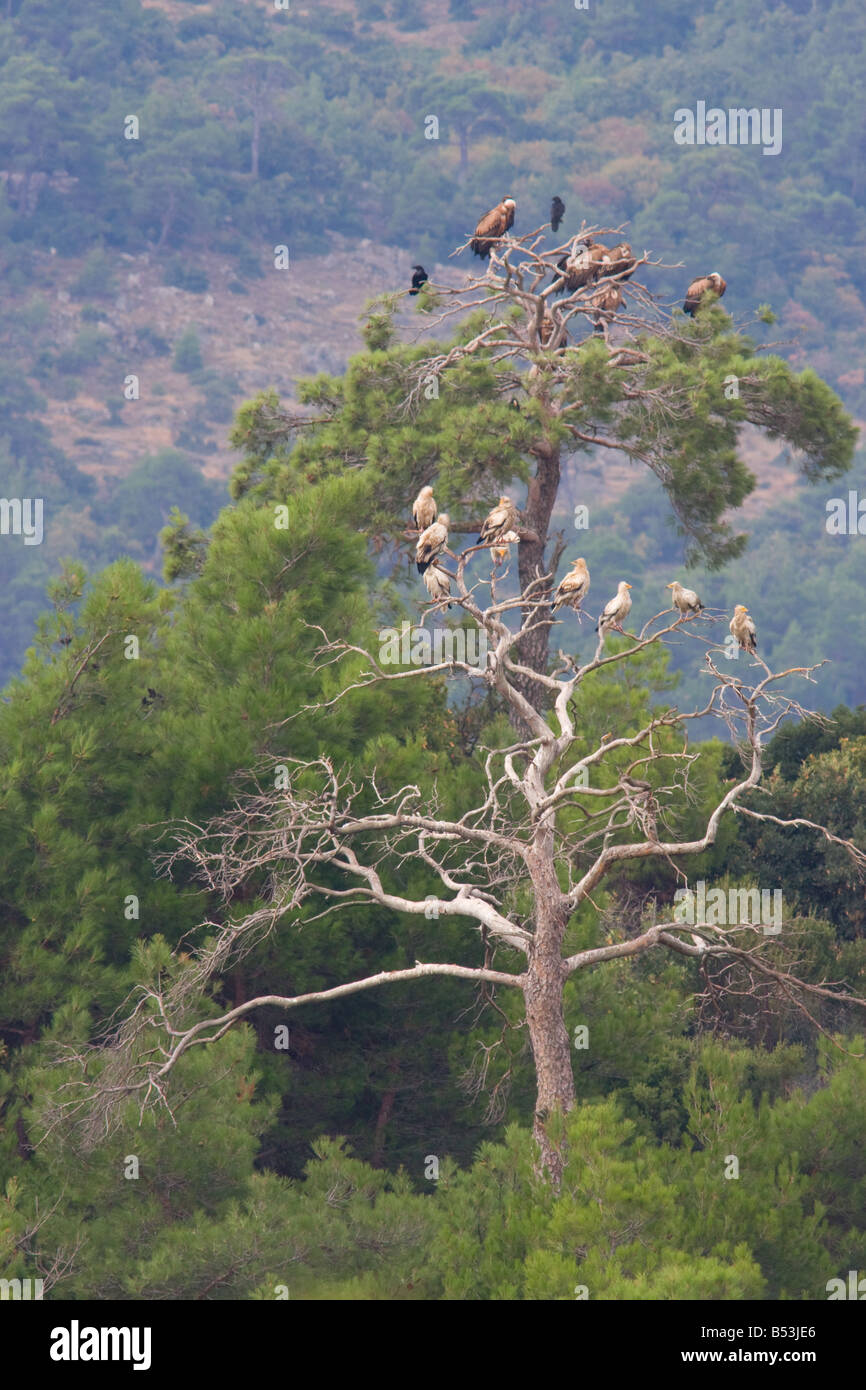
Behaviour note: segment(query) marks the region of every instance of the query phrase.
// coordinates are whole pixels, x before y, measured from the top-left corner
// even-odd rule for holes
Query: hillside
[[[479,213],[507,188],[519,202],[519,228],[543,223],[552,190],[567,202],[565,232],[594,219],[627,226],[629,238],[683,271],[656,272],[649,287],[671,303],[694,272],[719,264],[730,283],[725,305],[740,324],[769,302],[778,319],[768,334],[795,366],[820,372],[858,418],[865,416],[866,148],[856,113],[836,97],[855,73],[858,36],[866,37],[866,18],[853,0],[761,6],[678,0],[648,19],[632,0],[608,0],[603,13],[463,0],[348,0],[271,12],[254,3],[198,5],[184,0],[96,0],[82,13],[54,15],[35,0],[12,0],[0,25],[6,42],[0,120],[0,257],[6,285],[0,328],[0,405],[5,419],[6,493],[44,497],[51,524],[38,554],[8,540],[0,551],[0,577],[8,606],[0,675],[15,671],[62,555],[76,554],[94,569],[126,550],[156,575],[161,567],[156,537],[174,502],[204,525],[217,514],[234,461],[226,437],[237,406],[268,385],[290,400],[298,377],[339,370],[361,343],[358,318],[370,297],[406,286],[413,261],[453,284],[466,265],[449,257]],[[824,624],[804,633],[795,595],[762,556],[786,551],[794,565],[811,566],[812,592],[859,569],[857,537],[828,539],[824,531],[826,499],[797,486],[796,462],[762,438],[742,440],[756,483],[738,518],[754,537],[749,582],[768,609],[771,650],[792,633],[817,657]],[[653,568],[678,567],[659,499],[626,460],[582,460],[566,477],[570,499],[626,511],[636,552]],[[784,140],[777,158],[752,148],[679,147],[673,139],[673,112],[700,99],[728,103],[748,100],[783,110]],[[858,698],[866,672],[857,644],[840,640],[843,668],[831,679],[826,701]],[[276,245],[289,246],[290,269],[272,268]],[[139,377],[139,400],[124,400],[124,381]],[[861,460],[849,485],[866,487]]]

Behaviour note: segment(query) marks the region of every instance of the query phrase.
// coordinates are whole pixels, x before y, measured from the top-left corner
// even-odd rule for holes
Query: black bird
[[[421,288],[428,280],[428,274],[422,265],[416,265],[412,267],[413,271],[411,282],[412,287],[409,291],[410,296],[414,296],[418,294]]]
[[[560,197],[557,195],[552,198],[550,219],[553,232],[558,230],[566,209],[565,205]]]

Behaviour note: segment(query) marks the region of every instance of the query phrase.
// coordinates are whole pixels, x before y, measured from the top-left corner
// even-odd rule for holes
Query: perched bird
[[[561,292],[571,293],[595,281],[601,273],[609,273],[605,263],[610,264],[610,253],[608,248],[596,242],[590,237],[570,254],[563,257],[557,262],[558,269],[564,277],[565,283]]]
[[[501,539],[505,532],[512,530],[517,524],[518,520],[517,508],[510,498],[506,496],[501,496],[498,505],[492,509],[483,523],[477,544],[491,544]]]
[[[541,345],[546,347],[552,337],[555,327],[554,321],[549,314],[545,313],[538,330],[538,334]]]
[[[509,530],[504,535],[499,538],[500,544],[493,547],[492,554],[496,565],[501,566],[508,559],[509,553],[509,544],[519,542],[519,536],[515,531]]]
[[[417,529],[420,533],[433,524],[437,517],[438,511],[431,486],[423,486],[419,492],[412,506],[412,515]]]
[[[684,588],[677,580],[665,586],[672,591],[672,602],[682,615],[695,615],[701,612],[704,607],[694,590]]]
[[[513,225],[516,208],[516,201],[510,197],[505,197],[499,204],[484,215],[477,224],[474,236],[470,242],[470,250],[483,259],[488,257],[498,238],[502,237]]]
[[[448,535],[449,518],[447,513],[442,513],[438,520],[426,528],[419,537],[416,548],[416,559],[417,569],[420,574],[424,573],[447,545]]]
[[[564,576],[557,590],[552,606],[553,611],[565,604],[579,610],[582,601],[590,590],[590,576],[585,559],[581,557],[572,562],[572,570]]]
[[[694,316],[701,303],[703,296],[708,292],[713,291],[719,299],[724,295],[727,287],[726,282],[718,272],[714,272],[707,276],[699,277],[692,281],[687,290],[683,309],[686,314]]]
[[[421,288],[428,280],[428,274],[422,265],[414,265],[412,268],[413,272],[411,282],[412,287],[409,291],[409,296],[414,296],[418,294]]]
[[[424,582],[431,599],[435,602],[441,602],[449,598],[451,594],[450,578],[447,573],[432,563],[423,573]],[[449,610],[452,605],[448,603]]]
[[[605,268],[604,274],[619,277],[620,283],[630,278],[637,266],[637,258],[633,255],[630,243],[624,242],[612,248],[609,253],[610,263],[609,267]]]
[[[619,581],[617,593],[605,606],[596,625],[596,632],[605,632],[612,628],[622,632],[622,623],[631,611],[632,601],[629,591],[632,586],[624,581]]]
[[[730,632],[737,640],[741,649],[750,653],[755,654],[757,650],[756,629],[754,622],[748,615],[748,609],[743,605],[736,605],[734,615],[729,625]]]
[[[590,297],[590,303],[596,311],[595,316],[595,332],[603,332],[603,319],[608,319],[625,304],[625,300],[616,282],[601,285]]]
[[[559,196],[555,195],[552,199],[550,217],[551,225],[553,232],[558,231],[566,210],[565,204]]]

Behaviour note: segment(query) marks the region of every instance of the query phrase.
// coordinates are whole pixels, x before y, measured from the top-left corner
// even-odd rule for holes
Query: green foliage
[[[71,286],[72,293],[81,299],[110,297],[115,292],[114,275],[114,263],[110,256],[102,249],[96,249],[87,256],[81,272]]]
[[[183,257],[179,256],[173,258],[167,263],[164,274],[164,284],[177,287],[192,293],[203,293],[209,289],[209,280],[206,272],[202,267],[191,264]]]
[[[190,323],[176,343],[172,364],[173,370],[188,374],[198,371],[203,367],[203,361],[198,334],[194,326]]]

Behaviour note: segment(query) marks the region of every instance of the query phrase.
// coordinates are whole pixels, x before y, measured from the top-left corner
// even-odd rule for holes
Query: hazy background
[[[798,367],[811,366],[835,387],[857,419],[865,414],[866,112],[858,99],[866,14],[860,1],[667,0],[660,10],[632,0],[604,0],[583,12],[564,2],[369,0],[274,9],[272,3],[195,4],[180,0],[92,0],[75,8],[36,0],[7,0],[0,23],[0,250],[4,287],[0,328],[0,496],[45,498],[45,538],[41,547],[0,536],[0,681],[17,671],[60,557],[77,554],[95,569],[125,552],[159,574],[158,533],[174,503],[205,525],[225,503],[232,458],[226,435],[237,404],[268,384],[290,397],[298,375],[338,370],[360,343],[356,320],[368,296],[405,285],[413,261],[456,283],[467,259],[447,260],[481,213],[508,192],[518,200],[516,232],[541,224],[555,192],[568,204],[560,237],[588,223],[625,224],[631,244],[685,268],[648,277],[649,286],[673,302],[693,275],[719,268],[729,282],[724,307],[741,323],[769,303],[779,319],[759,340],[789,342],[782,350]],[[823,709],[863,699],[866,649],[862,591],[866,537],[830,537],[825,528],[827,497],[866,487],[862,452],[850,478],[834,489],[802,487],[790,460],[764,439],[743,443],[759,485],[740,515],[751,539],[746,558],[719,575],[690,577],[714,608],[745,601],[756,614],[763,653],[773,666],[830,658],[814,698]],[[591,506],[584,551],[605,582],[639,573],[647,612],[669,578],[686,576],[662,491],[634,467],[583,457],[568,469],[560,526],[570,527],[576,501]],[[782,108],[784,145],[777,158],[758,147],[684,147],[673,142],[675,109],[711,105]],[[272,268],[277,244],[289,247],[289,271]],[[128,376],[139,377],[139,400],[123,398]],[[427,116],[439,118],[439,140],[425,139]],[[689,672],[682,700],[703,690]]]

